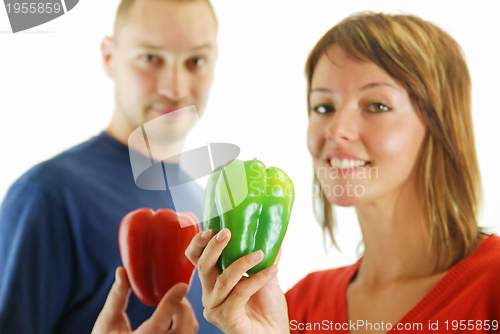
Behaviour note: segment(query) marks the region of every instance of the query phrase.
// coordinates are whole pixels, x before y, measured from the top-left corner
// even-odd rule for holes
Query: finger
[[[187,298],[183,298],[173,318],[173,325],[171,329],[168,333],[170,334],[183,333],[183,334],[188,333],[195,333],[198,331],[199,325],[195,315],[192,307]]]
[[[280,246],[280,248],[275,260],[273,264],[278,265],[281,258],[282,252],[282,246]]]
[[[235,286],[225,302],[228,309],[234,308],[238,308],[246,304],[252,295],[253,295],[277,275],[278,268],[275,264],[269,268],[265,270],[263,270],[246,280],[243,280]]]
[[[241,258],[234,262],[218,276],[214,288],[214,293],[212,297],[210,307],[214,308],[222,304],[232,291],[235,286],[240,282],[244,274],[250,269],[259,263],[263,260],[264,254],[261,250],[252,253]]]
[[[153,333],[151,334],[159,333],[164,334],[169,329],[173,316],[176,312],[183,298],[187,292],[188,286],[184,283],[178,283],[171,288],[164,296],[151,317],[140,326],[137,331],[139,333]]]
[[[118,267],[115,272],[115,280],[109,293],[107,299],[103,308],[103,311],[109,312],[111,314],[119,314],[125,312],[130,294],[130,287],[126,272],[123,267]]]
[[[212,291],[218,276],[219,276],[219,271],[217,265],[217,261],[221,255],[222,251],[229,241],[231,236],[229,229],[225,228],[216,235],[216,236],[211,239],[202,254],[198,261],[198,272],[202,286],[203,291],[209,293]]]
[[[185,255],[194,266],[197,267],[199,259],[204,249],[213,236],[213,230],[209,229],[198,233],[199,234],[195,235],[187,248],[185,252]]]
[[[111,329],[110,327],[117,325],[124,326],[130,328],[130,325],[127,317],[125,317],[126,321],[122,322],[119,320],[123,320],[131,290],[125,269],[122,267],[118,267],[115,272],[115,281],[112,286],[109,293],[103,308],[98,317],[94,326],[93,333],[103,332],[104,333]]]

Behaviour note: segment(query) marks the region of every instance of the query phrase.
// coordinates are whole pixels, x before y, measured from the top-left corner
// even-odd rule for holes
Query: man
[[[118,226],[124,214],[141,207],[174,207],[170,191],[148,191],[136,186],[129,157],[128,137],[137,128],[161,115],[165,119],[148,130],[149,144],[161,149],[163,155],[167,157],[181,150],[187,133],[194,124],[193,117],[168,116],[173,110],[194,105],[200,116],[205,109],[212,81],[217,53],[216,38],[217,22],[209,0],[123,0],[119,7],[112,38],[105,37],[101,46],[104,69],[115,85],[115,107],[109,127],[99,135],[57,156],[34,167],[12,185],[2,205],[0,213],[0,333],[90,333],[115,278],[115,271],[121,264],[118,246]],[[196,274],[187,296],[194,309],[201,333],[220,333],[202,317],[201,287]],[[155,308],[143,306],[132,293],[128,302],[126,320],[134,328],[149,319],[154,321],[162,316],[151,317]],[[178,306],[184,323],[189,321],[190,306],[178,295],[185,295],[185,286],[176,290],[178,296],[165,299],[169,315]],[[192,211],[201,218],[203,190],[189,183],[191,187],[185,194]],[[174,160],[164,167],[181,178],[188,179]],[[126,292],[128,284],[122,268],[116,274],[119,289]],[[131,148],[147,155],[137,146]],[[122,300],[121,307],[127,306],[127,300]]]

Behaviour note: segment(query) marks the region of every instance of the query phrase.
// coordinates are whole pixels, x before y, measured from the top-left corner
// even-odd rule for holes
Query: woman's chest
[[[408,325],[415,331],[421,330],[428,324],[413,323],[410,311],[424,299],[441,278],[439,274],[439,277],[405,284],[400,284],[388,286],[377,290],[349,285],[346,292],[347,306],[347,317],[350,324],[356,323],[355,328],[351,327],[349,332],[354,333],[387,333],[394,327],[398,326],[402,329],[408,329]]]

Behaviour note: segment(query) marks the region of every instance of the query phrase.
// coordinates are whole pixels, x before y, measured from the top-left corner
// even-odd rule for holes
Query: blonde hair
[[[128,18],[129,12],[130,14],[130,9],[137,0],[121,0],[116,13],[115,20],[113,28],[113,35],[116,39],[121,28]],[[208,5],[211,12],[215,21],[216,27],[217,29],[218,25],[218,21],[211,3],[209,0],[163,0],[163,1],[186,2],[203,1]]]
[[[424,205],[430,225],[431,245],[436,239],[440,246],[436,251],[439,258],[454,263],[471,254],[476,247],[478,236],[482,229],[478,227],[478,217],[482,200],[481,182],[475,147],[471,111],[471,79],[461,48],[451,36],[433,24],[413,15],[390,15],[381,13],[363,12],[347,17],[325,34],[318,42],[308,57],[305,70],[308,86],[308,101],[313,73],[319,58],[335,43],[354,59],[373,62],[383,69],[407,90],[411,100],[427,129],[427,134],[416,166]],[[335,245],[334,231],[335,223],[333,208],[321,191],[313,199],[316,217]],[[319,182],[314,174],[314,187],[319,187]]]

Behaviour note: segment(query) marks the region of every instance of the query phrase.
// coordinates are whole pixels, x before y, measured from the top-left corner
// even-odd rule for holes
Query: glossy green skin
[[[216,206],[214,199],[215,193],[215,186],[221,174],[222,169],[222,165],[214,169],[208,180],[205,191],[203,207],[203,220],[202,224],[203,230],[211,229],[214,231],[214,235],[221,230],[220,223],[220,218]],[[221,273],[221,269],[220,257],[217,263]],[[206,218],[208,217],[214,217],[212,218]]]
[[[231,232],[231,239],[223,251],[218,262],[219,271],[221,272],[238,259],[257,250],[262,250],[265,258],[257,265],[248,271],[249,276],[272,266],[276,257],[285,235],[290,217],[294,199],[294,189],[292,181],[281,169],[274,167],[266,168],[262,162],[255,159],[243,162],[246,174],[246,179],[234,179],[241,176],[234,172],[235,164],[227,163],[223,170],[221,165],[215,169],[208,181],[205,193],[203,212],[204,220],[203,225],[204,229],[213,229],[216,234],[226,226]],[[246,183],[248,194],[243,201],[235,207],[229,201],[227,195],[235,193]],[[206,220],[205,217],[213,217]],[[229,183],[230,187],[225,183]]]

